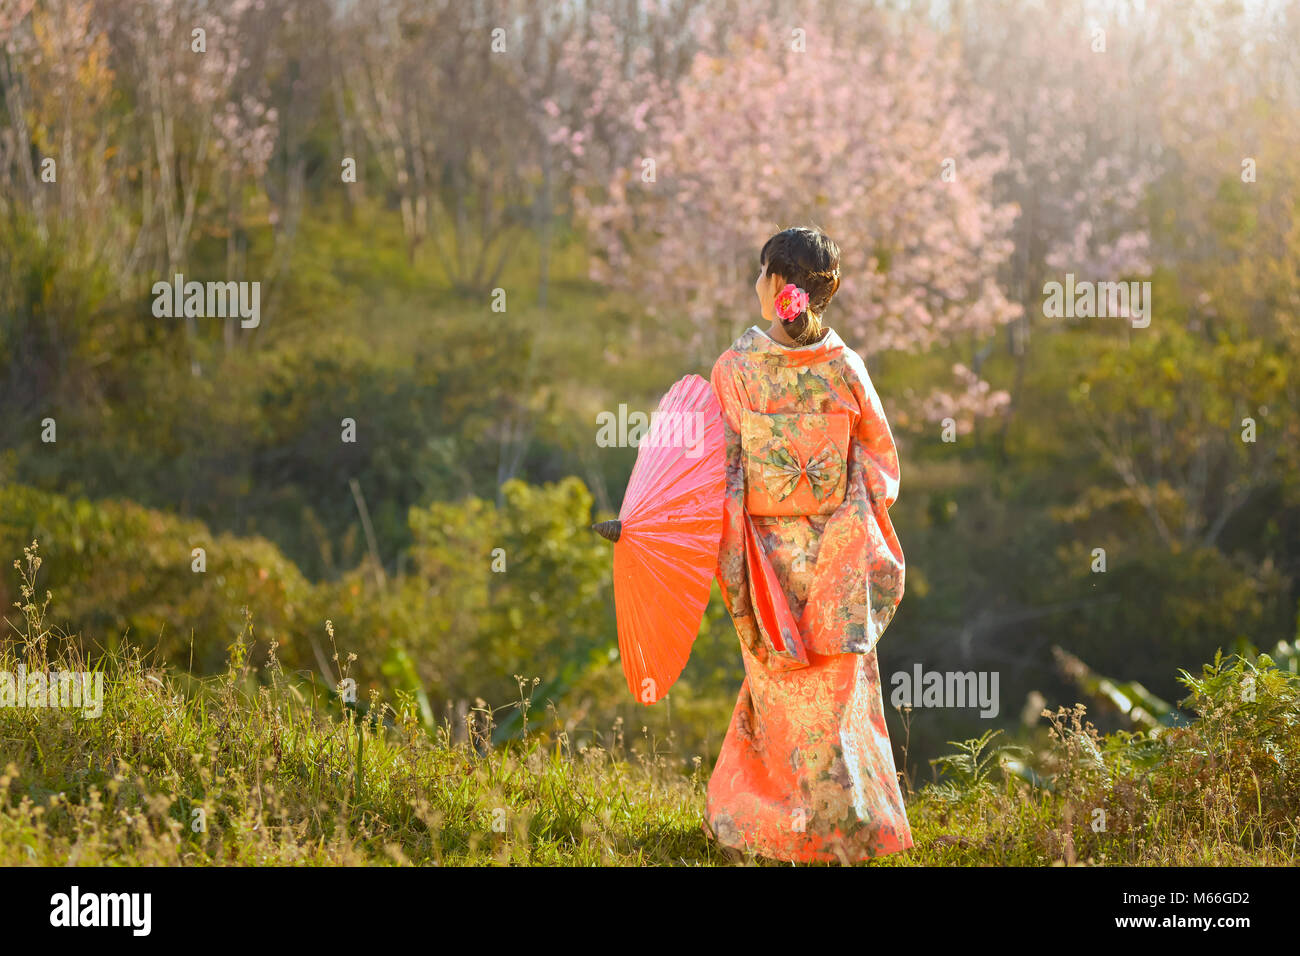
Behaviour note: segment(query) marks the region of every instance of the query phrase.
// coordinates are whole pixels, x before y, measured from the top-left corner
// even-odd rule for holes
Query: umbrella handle
[[[617,519],[613,519],[597,523],[591,525],[591,528],[603,537],[612,542],[617,542],[621,534],[621,521]]]

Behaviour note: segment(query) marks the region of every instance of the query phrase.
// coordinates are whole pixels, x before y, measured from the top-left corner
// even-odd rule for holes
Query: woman
[[[862,360],[821,319],[840,283],[839,248],[820,231],[799,228],[780,231],[762,247],[756,290],[767,331],[753,325],[717,360],[710,377],[726,420],[727,494],[717,576],[741,641],[746,676],[708,790],[706,827],[720,844],[781,860],[858,860],[910,848],[912,841],[888,738],[875,647],[903,596],[904,557],[887,512],[899,492],[899,465],[890,427]]]

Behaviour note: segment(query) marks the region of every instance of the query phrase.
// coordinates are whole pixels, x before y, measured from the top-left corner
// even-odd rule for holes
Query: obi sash
[[[849,415],[845,413],[764,413],[743,409],[740,436],[745,475],[745,511],[756,516],[831,514],[843,502],[846,493],[849,440]]]

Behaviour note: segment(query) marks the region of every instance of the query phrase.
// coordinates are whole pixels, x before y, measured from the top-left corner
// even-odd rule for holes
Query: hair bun
[[[794,282],[809,295],[805,310],[789,324],[788,333],[803,345],[815,339],[822,329],[820,318],[836,293],[840,283],[840,251],[838,245],[820,230],[804,227],[794,227],[783,230],[769,238],[762,248],[759,258],[768,275],[778,276],[786,283]]]

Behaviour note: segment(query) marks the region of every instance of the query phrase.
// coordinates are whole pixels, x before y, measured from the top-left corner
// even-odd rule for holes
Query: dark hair
[[[776,275],[788,283],[793,283],[806,292],[809,298],[808,309],[784,326],[786,332],[800,344],[808,344],[818,339],[822,332],[821,317],[840,285],[839,261],[840,249],[836,243],[819,230],[802,227],[784,229],[767,240],[760,253],[760,265],[766,265],[768,275]]]

